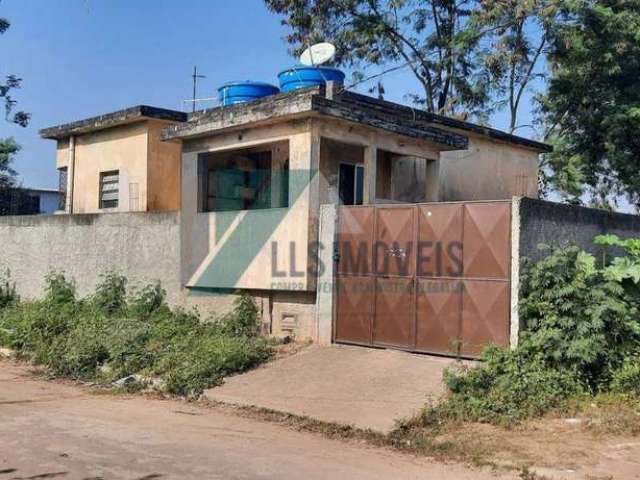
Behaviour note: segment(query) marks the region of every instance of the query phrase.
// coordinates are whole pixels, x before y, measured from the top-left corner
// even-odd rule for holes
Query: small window
[[[66,209],[67,186],[68,178],[68,167],[62,167],[58,169],[59,177],[59,187],[58,210],[65,211]]]
[[[100,172],[100,209],[116,208],[118,207],[119,189],[119,171],[112,171],[108,172]]]
[[[363,205],[364,166],[360,165],[341,163],[339,167],[339,191],[340,203],[344,205]]]

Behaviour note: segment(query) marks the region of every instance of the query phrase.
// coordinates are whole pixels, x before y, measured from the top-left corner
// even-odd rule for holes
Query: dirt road
[[[373,448],[293,431],[285,427],[236,416],[230,413],[176,401],[155,400],[138,396],[95,395],[77,386],[35,379],[27,367],[0,360],[0,480],[22,478],[103,479],[301,479],[443,479],[496,479],[492,472],[469,469],[459,465],[445,465],[382,449]]]

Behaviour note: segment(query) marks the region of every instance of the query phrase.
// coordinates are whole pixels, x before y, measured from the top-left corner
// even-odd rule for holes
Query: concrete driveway
[[[311,346],[294,355],[275,361],[248,373],[228,378],[224,385],[207,391],[205,395],[211,400],[240,405],[262,407],[309,417],[324,421],[352,425],[360,428],[376,430],[386,433],[393,429],[396,420],[406,418],[418,413],[429,399],[436,399],[443,393],[442,374],[446,367],[456,362],[452,359],[407,353],[399,351],[335,345],[330,347]]]

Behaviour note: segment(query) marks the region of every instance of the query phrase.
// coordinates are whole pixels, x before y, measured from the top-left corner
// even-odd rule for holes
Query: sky
[[[191,76],[194,65],[207,77],[198,83],[198,98],[216,97],[216,88],[228,81],[249,79],[277,83],[277,72],[296,63],[283,39],[286,32],[278,17],[268,11],[260,0],[0,0],[0,15],[11,21],[11,27],[0,39],[0,75],[14,74],[24,79],[22,88],[13,95],[18,102],[18,109],[32,113],[32,121],[26,129],[0,120],[0,138],[13,136],[22,147],[13,166],[18,172],[24,186],[40,188],[57,188],[57,174],[55,168],[55,141],[42,139],[37,135],[39,129],[109,112],[139,104],[145,104],[179,110],[190,110],[192,106],[182,101],[192,96]],[[387,100],[407,103],[406,93],[421,91],[417,82],[406,69],[383,77]],[[522,110],[520,123],[528,123],[531,107],[528,98]],[[493,127],[504,128],[507,116],[498,113],[492,120]],[[373,74],[383,69],[374,66],[366,73]],[[201,102],[199,108],[214,106],[212,102]],[[358,90],[364,94],[370,85],[363,84]],[[532,132],[520,131],[525,136]]]

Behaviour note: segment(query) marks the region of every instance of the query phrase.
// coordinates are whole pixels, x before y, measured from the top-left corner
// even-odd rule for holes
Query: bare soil
[[[483,424],[463,425],[443,436],[438,440],[452,442],[458,445],[458,450],[467,451],[482,463],[486,462],[495,466],[511,467],[521,471],[525,468],[543,478],[596,480],[597,479],[640,479],[640,436],[632,434],[616,434],[604,433],[594,427],[589,418],[548,418],[527,423],[512,429],[507,429]]]
[[[384,445],[380,435],[366,435],[347,428],[269,411],[155,398],[141,395],[95,394],[96,390],[61,380],[50,381],[35,375],[36,371],[27,365],[0,360],[0,480],[22,478],[267,478],[370,478],[487,479],[491,478],[556,479],[640,479],[640,439],[635,428],[624,428],[625,433],[609,433],[620,417],[603,415],[601,411],[589,412],[576,419],[548,418],[508,429],[484,425],[462,425],[436,439],[449,447],[441,450],[437,460],[394,451]],[[626,416],[625,427],[639,419]]]
[[[514,471],[496,475],[489,469],[478,469],[456,464],[446,464],[356,442],[349,442],[294,430],[285,426],[237,415],[227,411],[178,400],[164,400],[141,395],[93,394],[90,389],[67,382],[35,378],[29,366],[0,360],[0,479],[40,478],[73,479],[303,479],[431,479],[452,478],[464,480],[503,478],[518,478]]]

